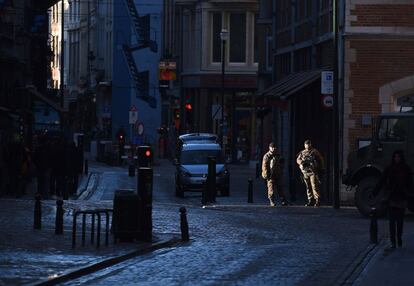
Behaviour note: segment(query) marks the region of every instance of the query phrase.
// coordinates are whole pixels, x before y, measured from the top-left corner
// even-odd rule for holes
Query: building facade
[[[113,27],[114,33],[113,44],[114,48],[113,57],[114,62],[112,84],[112,132],[115,136],[121,129],[126,132],[127,140],[135,144],[145,144],[156,145],[158,140],[157,129],[161,125],[160,97],[158,87],[159,44],[161,39],[161,21],[162,1],[154,1],[150,4],[139,1],[127,0],[114,4],[114,22]],[[130,121],[129,113],[132,108],[136,108],[137,116]]]
[[[258,1],[184,1],[180,0],[171,5],[171,1],[167,1],[168,11],[174,14],[168,16],[164,15],[164,21],[173,22],[172,35],[167,35],[168,42],[164,47],[170,56],[177,61],[178,79],[174,84],[179,87],[179,92],[174,92],[172,96],[179,99],[173,100],[174,108],[179,108],[179,123],[175,125],[181,133],[190,132],[213,132],[219,134],[222,139],[226,155],[228,160],[245,162],[256,155],[255,143],[256,137],[255,132],[254,93],[257,87],[257,78],[258,58],[257,41],[255,41],[256,21],[258,10]],[[224,33],[225,38],[221,38],[221,33],[224,29]],[[170,112],[171,117],[178,114]],[[222,64],[224,59],[224,70]]]
[[[332,109],[324,107],[321,94],[321,71],[332,71],[334,64],[333,18],[332,1],[285,0],[279,1],[266,0],[261,2],[261,8],[266,9],[272,8],[272,14],[266,11],[260,14],[272,23],[272,48],[270,52],[272,56],[272,82],[270,86],[260,86],[256,102],[258,108],[264,109],[262,122],[264,130],[272,130],[263,132],[263,150],[270,141],[275,141],[286,159],[286,185],[294,199],[298,191],[302,186],[300,179],[300,174],[295,162],[297,153],[303,148],[303,142],[307,139],[311,139],[315,147],[320,150],[325,157],[327,168],[331,169],[331,157],[333,143],[332,122]],[[331,199],[327,188],[323,191],[325,199]],[[329,176],[324,181],[325,187],[330,185]],[[269,40],[262,37],[261,42],[265,43]]]
[[[27,146],[32,147],[33,127],[36,123],[35,108],[37,103],[41,102],[49,107],[57,105],[50,97],[47,82],[50,71],[48,64],[51,55],[51,50],[48,35],[48,8],[56,3],[56,1],[32,1],[16,0],[14,1],[1,1],[0,6],[0,88],[0,142],[8,142],[12,140],[22,141]]]
[[[370,140],[372,129],[372,118],[381,113],[395,111],[404,111],[407,106],[414,106],[414,3],[409,0],[373,0],[369,1],[357,0],[345,0],[344,46],[345,54],[343,59],[344,65],[344,86],[343,163],[343,171],[348,167],[346,158],[351,151],[358,149],[363,141]]]

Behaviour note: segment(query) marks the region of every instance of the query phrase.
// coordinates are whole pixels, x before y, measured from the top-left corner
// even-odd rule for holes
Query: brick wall
[[[349,129],[349,141],[351,149],[355,149],[357,138],[371,137],[371,127],[362,127],[361,118],[363,114],[375,115],[381,113],[381,106],[379,102],[379,88],[384,85],[394,81],[414,74],[414,40],[390,39],[351,39],[349,48],[355,50],[356,56],[355,61],[349,64],[349,89],[353,91],[353,96],[349,100],[352,106],[352,112],[349,116],[350,119],[355,121],[355,127]]]
[[[350,15],[355,16],[357,20],[351,21],[351,26],[380,27],[414,27],[414,3],[412,4],[376,4],[366,5],[356,4],[354,8],[351,8]]]

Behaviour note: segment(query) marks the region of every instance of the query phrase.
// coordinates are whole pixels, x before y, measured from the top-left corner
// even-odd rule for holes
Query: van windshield
[[[204,164],[204,165],[208,164],[208,157],[211,156],[215,156],[216,158],[216,163],[218,164],[222,164],[223,162],[223,158],[221,150],[189,150],[187,151],[183,151],[181,154],[180,163],[183,165],[191,165]]]

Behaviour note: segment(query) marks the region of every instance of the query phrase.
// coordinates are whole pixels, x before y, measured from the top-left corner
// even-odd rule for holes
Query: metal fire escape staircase
[[[131,77],[135,84],[137,92],[137,98],[147,102],[151,108],[156,108],[157,104],[155,96],[150,96],[149,85],[149,71],[145,71],[139,72],[138,68],[136,64],[133,56],[133,52],[137,50],[143,49],[149,47],[152,52],[157,52],[157,42],[150,40],[150,15],[146,15],[141,17],[139,16],[135,5],[134,0],[125,0],[129,13],[132,22],[135,28],[134,30],[136,34],[137,38],[137,44],[131,46],[124,44],[122,48],[129,70]]]

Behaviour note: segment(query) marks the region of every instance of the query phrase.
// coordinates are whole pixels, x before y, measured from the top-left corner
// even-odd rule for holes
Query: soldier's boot
[[[318,198],[315,202],[314,207],[320,207],[320,201]]]
[[[284,198],[281,198],[281,205],[284,206],[288,206],[289,205],[288,201]]]
[[[269,198],[270,204],[271,207],[275,207],[276,205],[276,204],[273,198]]]
[[[304,205],[307,207],[314,206],[314,202],[313,199],[309,199],[307,203]]]

